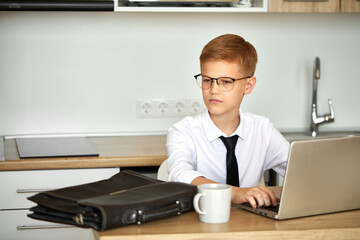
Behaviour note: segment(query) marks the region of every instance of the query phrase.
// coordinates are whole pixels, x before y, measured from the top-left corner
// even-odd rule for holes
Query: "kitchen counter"
[[[158,166],[167,158],[166,143],[166,135],[161,135],[157,136],[132,136],[110,137],[87,137],[95,147],[99,154],[99,157],[70,157],[48,158],[35,158],[21,159],[18,153],[16,143],[14,139],[6,139],[4,143],[5,161],[0,161],[0,171],[27,170],[61,169],[84,168],[97,168],[120,167]]]
[[[63,169],[80,168],[96,168],[119,167],[139,167],[158,166],[167,158],[166,139],[166,135],[155,135],[151,136],[129,136],[107,137],[87,137],[99,153],[99,157],[69,157],[47,158],[34,158],[20,159],[15,140],[9,139],[4,140],[4,149],[5,161],[0,161],[0,171],[25,170]],[[283,132],[284,137],[289,141],[300,140],[309,140],[314,139],[305,133],[297,132]],[[318,137],[334,137],[360,135],[360,131],[347,132],[321,132]]]
[[[282,134],[289,142],[303,140],[312,140],[320,138],[326,138],[341,137],[345,137],[356,136],[360,135],[360,131],[356,130],[354,131],[329,131],[319,132],[317,136],[316,137],[312,137],[308,132],[281,132]]]
[[[180,240],[189,239],[193,240],[208,239],[312,239],[316,240],[325,239],[359,239],[360,233],[360,210],[337,213],[279,221],[261,216],[242,210],[232,207],[230,221],[226,223],[218,224],[210,224],[200,222],[197,212],[191,212],[185,213],[179,216],[163,219],[138,225],[132,225],[102,232],[93,231],[97,240],[149,239],[166,240],[170,239],[175,240]]]

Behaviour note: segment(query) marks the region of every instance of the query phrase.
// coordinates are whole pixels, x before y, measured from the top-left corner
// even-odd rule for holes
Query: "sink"
[[[360,131],[330,131],[326,132],[319,132],[317,136],[315,137],[310,136],[308,132],[282,132],[283,136],[289,141],[304,140],[310,140],[320,138],[342,137],[344,137],[360,135]]]

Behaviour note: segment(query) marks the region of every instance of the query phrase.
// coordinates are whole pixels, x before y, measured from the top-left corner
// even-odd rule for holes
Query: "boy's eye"
[[[201,80],[205,83],[209,83],[211,81],[210,78],[204,78]]]
[[[228,85],[233,83],[234,82],[230,79],[218,79],[220,80],[220,84]]]

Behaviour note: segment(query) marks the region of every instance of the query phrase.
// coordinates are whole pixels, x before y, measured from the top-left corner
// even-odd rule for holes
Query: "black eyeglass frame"
[[[199,74],[195,75],[194,77],[196,81],[198,86],[202,89],[205,90],[210,89],[214,82],[215,80],[218,86],[220,86],[218,80],[220,78],[228,78],[229,80],[231,79],[234,83],[236,82],[234,81],[247,79],[252,77],[254,76],[249,76],[235,79],[230,77],[226,77],[212,78],[206,75],[202,75],[202,73]],[[207,77],[211,80],[211,84],[210,87],[205,89],[200,86],[198,82],[198,79],[196,79],[200,76],[204,76]],[[229,90],[227,91],[229,91],[233,90],[231,89]],[[224,91],[223,88],[222,90]]]

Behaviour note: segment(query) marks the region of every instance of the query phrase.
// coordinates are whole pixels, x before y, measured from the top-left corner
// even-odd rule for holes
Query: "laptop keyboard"
[[[261,209],[265,209],[270,211],[275,212],[277,213],[279,209],[279,205],[275,206],[271,205],[273,206],[265,206],[261,207]]]
[[[276,206],[270,205],[272,206],[264,206],[257,208],[259,209],[263,209],[277,213],[279,209],[279,205],[277,206]],[[244,203],[240,205],[244,205],[244,206],[252,208],[251,204],[249,203]]]

